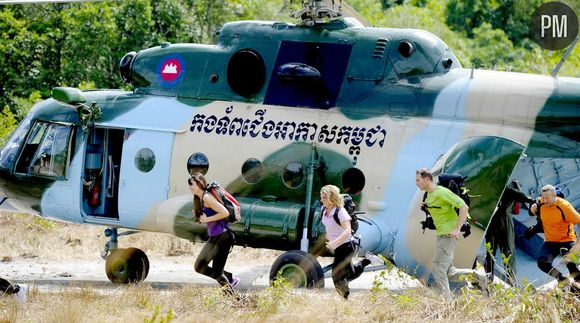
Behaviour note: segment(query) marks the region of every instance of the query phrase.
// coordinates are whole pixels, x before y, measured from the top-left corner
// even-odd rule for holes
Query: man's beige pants
[[[448,235],[441,235],[437,237],[436,251],[432,261],[432,267],[431,271],[435,280],[435,286],[446,298],[451,299],[451,294],[449,284],[449,280],[454,281],[462,281],[471,276],[479,281],[480,285],[485,283],[485,276],[476,272],[475,270],[467,269],[459,269],[454,267],[452,262],[454,257],[454,252],[458,242],[458,239],[453,239]]]

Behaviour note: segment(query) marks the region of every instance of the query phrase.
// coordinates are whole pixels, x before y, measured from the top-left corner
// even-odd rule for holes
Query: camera
[[[421,221],[420,224],[421,222],[423,232],[427,229],[435,230],[436,228],[434,224],[433,218],[430,216],[428,216],[425,221]]]
[[[465,222],[462,226],[460,230],[460,232],[464,232],[463,233],[464,238],[467,238],[471,233],[471,226],[469,222]]]
[[[420,222],[422,227],[423,232],[427,229],[435,230],[436,228],[432,217],[428,216],[425,220]],[[469,222],[465,222],[462,226],[459,232],[463,232],[464,239],[465,238],[467,238],[471,233],[471,226]]]

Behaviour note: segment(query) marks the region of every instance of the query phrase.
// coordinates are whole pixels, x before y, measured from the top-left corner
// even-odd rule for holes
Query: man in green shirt
[[[461,235],[460,231],[468,216],[468,207],[461,198],[446,188],[435,185],[433,181],[433,176],[430,170],[426,168],[422,168],[416,171],[416,184],[420,190],[427,192],[427,197],[422,206],[426,207],[431,215],[436,228],[437,239],[436,250],[432,262],[432,267],[431,271],[434,277],[436,288],[441,291],[446,298],[451,299],[451,294],[449,284],[449,280],[458,281],[464,276],[474,276],[481,284],[485,284],[485,276],[480,274],[473,270],[467,269],[458,269],[453,266],[454,253],[458,240]],[[459,209],[458,215],[454,210]]]

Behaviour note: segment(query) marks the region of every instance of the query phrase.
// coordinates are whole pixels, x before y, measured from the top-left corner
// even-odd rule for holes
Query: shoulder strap
[[[561,212],[562,220],[565,222],[566,221],[565,214],[562,208],[558,205],[556,205],[557,209]]]
[[[566,221],[565,214],[562,208],[558,205],[556,205],[556,207],[560,212],[562,217],[562,221]],[[539,218],[541,214],[541,208],[543,205],[543,203],[538,203],[537,205],[537,209],[536,214]]]
[[[562,208],[558,205],[556,205],[556,207],[561,213],[563,223],[564,222],[566,222],[565,214]],[[573,226],[572,224],[568,224],[567,236],[570,236],[571,230],[573,230]]]
[[[428,192],[425,191],[422,200],[423,204],[421,208],[421,210],[425,212],[425,214],[426,220],[430,215],[430,213],[426,205],[425,204],[426,199],[428,195]]]
[[[203,202],[204,197],[207,192],[205,189],[200,199],[202,213],[203,212],[204,204],[204,200]]]
[[[219,199],[214,193],[212,188],[204,190],[204,191],[200,199],[201,201],[201,207],[203,211],[204,205],[204,201],[203,203],[204,196],[208,193],[210,193],[219,203],[223,204],[222,200],[221,202],[221,196]],[[219,192],[218,193],[219,195]]]
[[[333,217],[336,223],[340,226],[341,226],[341,225],[338,215],[340,208],[336,207],[334,212]]]

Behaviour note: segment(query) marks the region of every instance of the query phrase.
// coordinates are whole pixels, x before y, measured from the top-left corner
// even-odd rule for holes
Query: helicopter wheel
[[[125,249],[117,249],[111,250],[111,252],[107,258],[105,266],[107,278],[113,283],[118,284],[124,284],[137,283],[142,281],[147,277],[149,269],[149,262],[148,258],[144,252],[137,248],[129,248]]]
[[[314,256],[306,252],[299,250],[294,250],[283,253],[275,260],[271,268],[269,278],[271,286],[278,277],[284,278],[293,288],[324,288],[324,273],[321,266]]]

